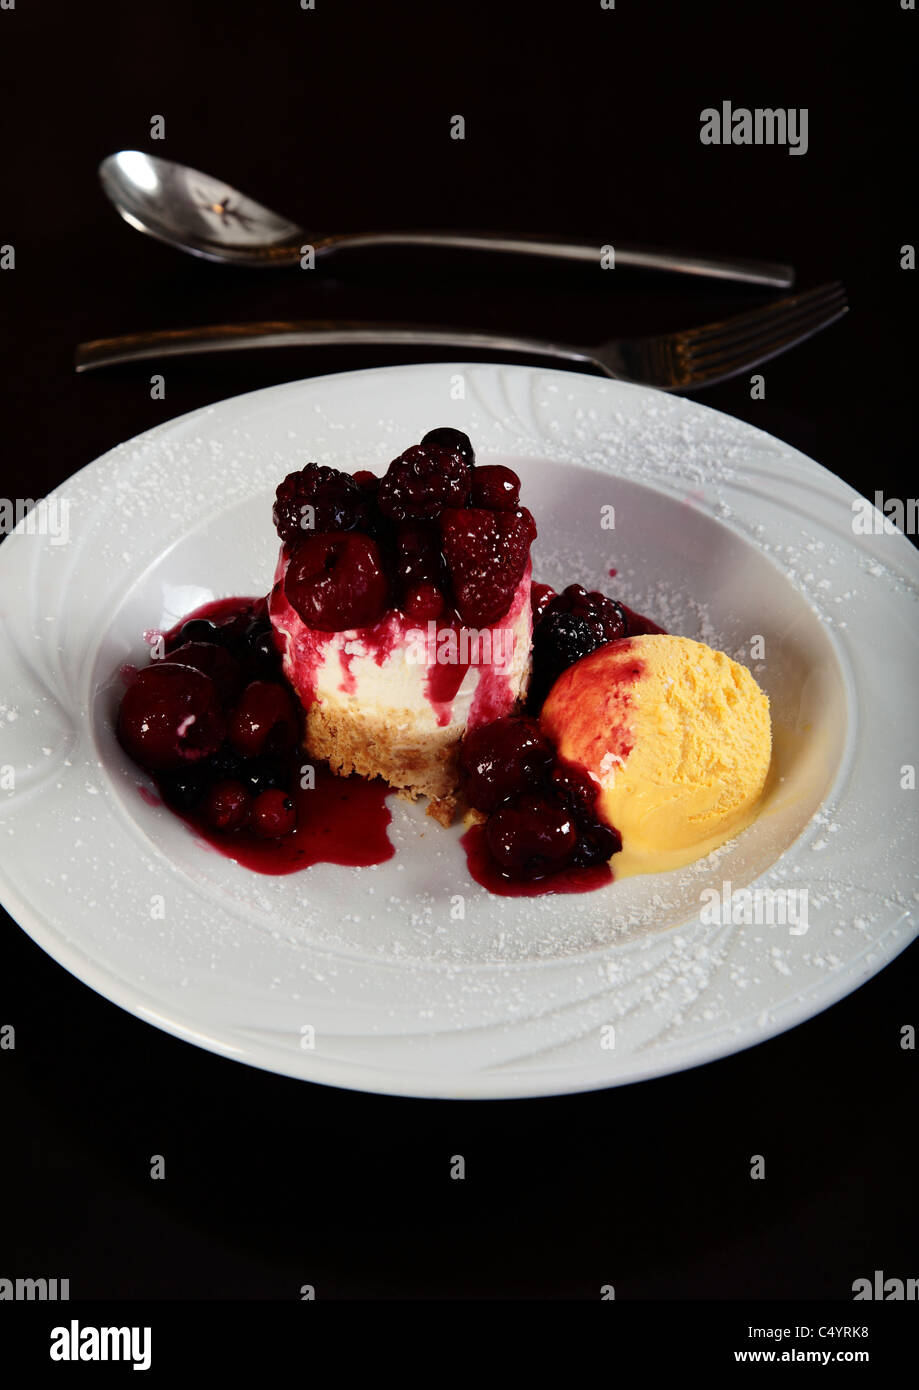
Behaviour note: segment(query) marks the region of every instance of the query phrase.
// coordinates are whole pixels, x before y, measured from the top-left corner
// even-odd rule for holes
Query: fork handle
[[[407,324],[384,325],[355,321],[268,321],[155,331],[94,340],[78,344],[75,355],[75,368],[78,373],[124,362],[243,349],[269,347],[349,345],[456,348],[520,354],[562,359],[596,367],[610,377],[614,373],[583,349],[538,339]]]

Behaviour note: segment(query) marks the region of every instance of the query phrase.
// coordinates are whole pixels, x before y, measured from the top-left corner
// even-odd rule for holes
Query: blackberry
[[[533,666],[527,706],[533,712],[538,712],[555,681],[562,672],[581,658],[602,645],[587,619],[563,611],[547,612],[534,629],[532,650]]]
[[[628,625],[624,609],[618,602],[596,591],[588,591],[581,585],[573,584],[568,586],[548,603],[543,614],[543,618],[552,613],[567,613],[586,621],[596,636],[598,646],[628,636]]]
[[[277,489],[273,513],[274,523],[281,541],[294,542],[316,533],[363,529],[369,516],[369,503],[366,495],[351,476],[338,470],[311,462],[298,472],[287,475]]]

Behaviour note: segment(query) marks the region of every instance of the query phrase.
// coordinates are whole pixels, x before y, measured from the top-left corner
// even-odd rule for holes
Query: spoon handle
[[[74,368],[78,373],[123,362],[260,347],[361,345],[368,346],[431,347],[521,353],[533,356],[560,358],[579,363],[595,365],[609,376],[609,369],[583,349],[542,340],[448,328],[433,329],[424,325],[309,321],[272,321],[155,331],[94,340],[77,345]]]
[[[614,266],[679,273],[785,289],[794,284],[795,270],[789,265],[733,257],[707,256],[689,252],[582,241],[572,242],[540,234],[506,234],[494,232],[385,231],[336,235],[319,240],[316,249],[326,254],[348,249],[375,249],[383,247],[413,247],[496,252],[600,265],[603,253],[608,261],[612,249]]]

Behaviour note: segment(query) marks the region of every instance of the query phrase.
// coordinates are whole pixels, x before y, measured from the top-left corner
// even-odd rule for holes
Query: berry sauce
[[[213,848],[248,869],[268,875],[285,875],[323,862],[358,867],[383,863],[396,853],[385,832],[392,818],[385,799],[391,788],[378,779],[369,781],[357,776],[343,777],[333,775],[325,765],[316,763],[314,788],[305,790],[294,779],[292,792],[297,814],[297,828],[272,840],[260,838],[248,827],[224,834],[212,829],[201,814],[176,812]]]
[[[612,883],[614,875],[608,863],[583,867],[573,867],[556,871],[539,880],[515,880],[505,877],[497,867],[487,846],[484,825],[474,825],[464,833],[460,841],[466,853],[467,865],[471,877],[490,892],[504,897],[531,897],[557,893],[578,893],[592,891]]]
[[[296,809],[296,827],[280,836],[261,838],[249,825],[223,834],[209,824],[202,807],[185,812],[172,805],[168,808],[183,819],[213,849],[254,871],[271,875],[284,875],[323,862],[356,867],[383,863],[396,852],[385,833],[392,818],[385,799],[391,788],[378,779],[371,781],[355,776],[338,777],[322,763],[311,764],[302,749],[291,756],[287,785]],[[197,618],[220,624],[266,615],[268,602],[262,597],[229,597],[207,603],[186,615],[166,633],[149,632],[144,635],[151,644],[162,635],[167,652],[179,644],[181,627]],[[301,766],[313,766],[314,785],[305,789],[301,783]],[[148,804],[156,802],[146,787],[140,786],[140,794]],[[122,672],[127,684],[138,674],[133,669]],[[156,775],[151,773],[164,802],[168,801]]]
[[[636,612],[624,604],[620,604],[628,622],[629,636],[650,635],[666,635],[666,630],[649,618]]]

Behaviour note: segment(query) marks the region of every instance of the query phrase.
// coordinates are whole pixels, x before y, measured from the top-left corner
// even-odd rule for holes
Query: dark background
[[[316,231],[396,226],[536,230],[792,261],[801,289],[840,277],[853,307],[844,321],[765,368],[766,400],[752,402],[745,377],[698,397],[803,449],[866,494],[913,489],[916,278],[899,268],[900,245],[915,240],[911,86],[917,14],[884,4],[639,0],[566,0],[566,4],[326,0],[304,13],[296,1],[17,2],[0,16],[0,242],[16,245],[16,271],[2,274],[3,495],[39,497],[113,445],[167,418],[244,391],[308,375],[420,359],[424,354],[353,350],[250,353],[165,363],[166,400],[149,399],[153,363],[75,377],[71,357],[78,340],[149,328],[266,318],[343,317],[459,324],[582,342],[703,322],[769,298],[740,286],[459,258],[369,256],[313,274],[233,270],[190,259],[128,229],[103,199],[94,169],[114,149],[134,146],[215,173]],[[754,1050],[674,1077],[582,1096],[518,1102],[445,1103],[356,1095],[264,1074],[193,1049],[132,1018],[72,979],[6,917],[0,937],[0,1022],[16,1025],[16,1051],[0,1053],[2,1101],[0,1276],[70,1275],[72,1298],[294,1299],[305,1282],[322,1298],[594,1298],[612,1282],[620,1299],[846,1298],[860,1275],[915,1276],[915,1053],[900,1051],[899,1028],[914,1018],[916,946],[845,1002]],[[727,98],[736,105],[809,108],[809,151],[701,146],[699,112]],[[449,1154],[466,1155],[467,1181],[448,1180]],[[166,1154],[167,1181],[149,1181],[150,1154]],[[767,1181],[749,1181],[750,1154],[766,1155]],[[466,142],[448,138],[452,114],[466,116]],[[152,115],[166,116],[166,141],[148,140]]]

